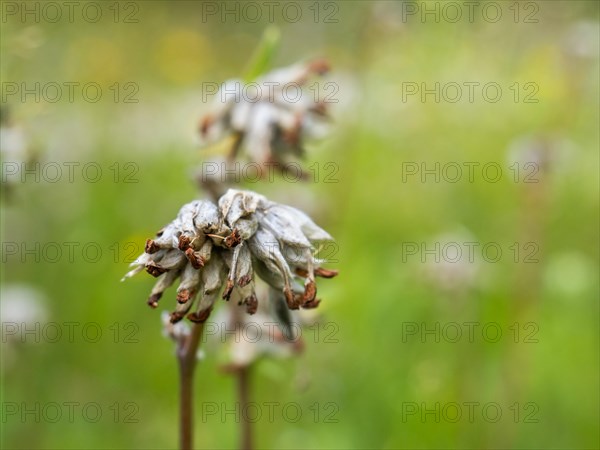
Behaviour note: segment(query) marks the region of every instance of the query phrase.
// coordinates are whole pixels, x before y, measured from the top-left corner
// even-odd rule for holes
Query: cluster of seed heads
[[[255,290],[255,274],[280,294],[280,299],[291,310],[316,308],[320,301],[316,297],[317,289],[314,276],[332,278],[338,272],[320,267],[323,262],[314,257],[315,250],[324,243],[332,240],[331,236],[317,225],[304,213],[292,207],[273,202],[255,192],[230,189],[216,204],[206,200],[197,200],[183,206],[175,219],[158,233],[156,238],[147,240],[144,253],[132,263],[133,268],[124,278],[130,277],[144,269],[158,279],[147,302],[155,309],[165,290],[178,279],[177,306],[170,316],[171,323],[176,323],[186,316],[193,322],[204,322],[208,317],[218,297],[228,300],[232,298],[245,307],[248,314],[254,314],[259,306]]]
[[[297,98],[291,99],[288,88],[293,85],[299,89],[314,75],[323,75],[329,71],[329,63],[324,60],[314,60],[307,63],[302,63],[269,72],[252,83],[258,95],[251,97],[242,94],[249,85],[238,79],[226,80],[217,94],[211,113],[203,117],[199,127],[200,135],[207,144],[214,143],[229,136],[233,142],[230,154],[231,159],[235,158],[240,148],[244,147],[250,160],[261,163],[271,163],[285,166],[284,155],[303,156],[303,139],[318,137],[324,134],[326,127],[323,119],[327,118],[327,104],[306,93]]]

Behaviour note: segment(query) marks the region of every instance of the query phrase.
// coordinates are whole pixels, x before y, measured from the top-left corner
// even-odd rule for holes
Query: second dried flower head
[[[200,134],[205,144],[213,144],[229,136],[233,140],[229,155],[230,160],[234,160],[240,148],[244,147],[249,160],[263,164],[267,163],[285,166],[285,157],[291,155],[299,157],[304,155],[303,141],[307,138],[317,138],[326,134],[327,104],[324,100],[315,98],[315,93],[303,92],[303,87],[312,77],[326,74],[330,69],[328,61],[319,59],[272,71],[249,83],[234,79],[224,82],[216,96],[212,111],[201,119],[199,128]]]

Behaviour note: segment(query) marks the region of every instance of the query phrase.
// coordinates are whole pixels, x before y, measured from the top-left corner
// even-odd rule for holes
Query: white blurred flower
[[[27,142],[23,129],[15,125],[8,125],[2,124],[0,127],[0,152],[3,161],[20,162],[26,161],[27,157]]]
[[[2,371],[10,368],[15,362],[19,343],[23,341],[23,331],[35,329],[38,325],[40,328],[48,321],[49,313],[46,304],[46,299],[42,292],[31,286],[23,284],[10,284],[4,285],[0,288],[0,317],[2,325]]]
[[[527,134],[515,138],[509,145],[507,151],[507,161],[512,172],[515,176],[519,175],[518,181],[521,182],[525,181],[532,182],[536,180],[539,172],[544,172],[555,169],[563,169],[574,151],[574,144],[566,138],[558,136],[546,135]]]
[[[565,50],[570,54],[580,58],[591,59],[598,59],[600,51],[600,44],[598,38],[600,31],[600,24],[596,21],[587,20],[575,23],[568,31],[564,41]]]
[[[0,316],[2,323],[12,322],[17,323],[31,324],[35,323],[46,322],[48,317],[48,313],[45,296],[37,289],[28,285],[20,284],[3,285],[0,291]]]
[[[28,147],[28,142],[24,130],[10,119],[8,110],[3,107],[0,116],[0,158],[2,162],[2,170],[7,172],[3,174],[3,180],[6,179],[8,184],[11,180],[19,180],[25,164],[29,162],[31,158]],[[7,173],[9,168],[10,174]]]
[[[183,339],[187,338],[190,334],[190,329],[188,325],[184,322],[172,323],[171,318],[171,314],[167,311],[163,311],[161,314],[161,319],[163,326],[163,336],[170,338],[176,342],[179,342]]]
[[[478,258],[481,247],[471,233],[464,229],[441,234],[433,237],[425,246],[429,249],[436,248],[434,256],[427,255],[423,269],[424,277],[442,291],[453,293],[468,290],[474,286],[480,272],[480,262]]]

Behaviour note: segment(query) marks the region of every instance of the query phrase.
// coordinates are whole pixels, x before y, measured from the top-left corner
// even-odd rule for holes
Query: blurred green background
[[[599,13],[596,1],[480,2],[470,21],[467,7],[458,1],[463,17],[452,24],[455,13],[439,2],[297,2],[287,17],[275,8],[272,22],[261,2],[262,18],[254,23],[237,2],[98,2],[103,17],[94,23],[80,13],[87,3],[78,3],[73,16],[51,23],[54,11],[21,17],[22,2],[2,2],[1,58],[3,138],[18,129],[27,142],[24,159],[61,164],[64,173],[57,182],[10,176],[2,186],[2,298],[39,295],[38,307],[20,310],[23,320],[58,323],[63,336],[55,343],[41,332],[14,336],[3,323],[2,358],[2,448],[174,448],[177,444],[177,374],[173,344],[161,335],[160,313],[144,305],[153,281],[146,274],[120,284],[128,264],[155,231],[173,218],[181,205],[199,195],[193,177],[206,155],[196,141],[196,123],[209,106],[202,98],[203,84],[240,76],[265,27],[273,22],[282,33],[273,68],[313,57],[328,57],[334,69],[326,80],[337,83],[333,133],[324,140],[308,144],[305,165],[335,163],[339,169],[332,181],[255,183],[245,186],[305,210],[336,238],[338,278],[320,283],[319,324],[305,331],[306,349],[297,359],[259,361],[253,372],[253,402],[298,403],[303,416],[295,423],[277,409],[273,421],[264,417],[255,424],[256,445],[266,448],[599,448],[598,324]],[[201,417],[203,401],[233,406],[235,381],[218,370],[218,356],[208,350],[197,371],[196,445],[200,448],[231,448],[237,446],[239,428],[233,417]],[[85,100],[77,87],[72,103],[65,95],[56,103],[8,93],[14,83],[99,83],[103,94],[96,104]],[[408,82],[431,89],[436,83],[495,82],[503,89],[498,101],[490,102],[476,89],[473,101],[407,95]],[[472,183],[465,174],[455,182],[405,172],[421,165],[478,163]],[[412,245],[434,249],[436,244],[478,242],[473,262],[408,252]],[[514,161],[536,163],[535,183],[526,183],[510,169]],[[21,417],[22,408],[43,408],[54,401],[62,406],[62,417],[53,424],[51,410]],[[80,169],[86,163],[97,163],[103,170],[99,182],[86,182]],[[489,162],[502,168],[502,177],[494,183],[482,177],[481,167]],[[503,251],[497,262],[486,261],[479,249],[492,242]],[[103,335],[95,343],[81,335],[86,323],[97,323]],[[481,330],[489,323],[503,332],[500,340],[486,339]],[[134,83],[136,103],[124,103],[128,83]],[[100,405],[101,417],[93,422],[95,410],[81,411],[90,402]],[[79,163],[70,183],[64,163]],[[160,309],[172,309],[174,294],[166,294]],[[70,421],[64,402],[79,402]],[[65,323],[78,323],[71,343]],[[239,15],[220,16],[222,8],[238,9]],[[58,243],[63,254],[55,259],[51,243]],[[472,340],[468,335],[467,322],[477,323]],[[78,243],[71,258],[64,243]],[[536,262],[524,261],[534,248]],[[291,21],[298,7],[303,17]],[[456,325],[464,334],[454,340]],[[455,422],[457,403],[463,415]],[[30,290],[14,294],[16,285]],[[333,343],[324,339],[334,329]],[[424,7],[435,12],[421,17]],[[89,255],[81,249],[92,242]]]

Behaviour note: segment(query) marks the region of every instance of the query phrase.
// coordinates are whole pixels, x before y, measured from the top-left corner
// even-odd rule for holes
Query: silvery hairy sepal
[[[177,308],[171,313],[170,320],[174,323],[182,319],[196,302],[196,310],[187,316],[194,322],[202,322],[207,319],[218,296],[228,301],[232,296],[250,314],[256,313],[258,301],[255,291],[255,274],[278,292],[270,301],[285,305],[290,309],[313,308],[319,305],[315,276],[330,278],[337,275],[337,271],[320,268],[323,262],[314,257],[315,250],[323,243],[332,241],[331,236],[317,225],[304,213],[292,207],[276,203],[257,193],[230,189],[215,205],[203,199],[183,205],[176,219],[158,233],[157,238],[146,241],[145,252],[131,264],[134,268],[124,277],[129,277],[143,270],[158,278],[147,303],[155,308],[164,291],[179,278],[180,282],[177,292]],[[275,304],[275,310],[282,309]]]
[[[251,161],[262,163],[277,163],[286,166],[282,158],[286,155],[303,156],[303,140],[321,137],[326,133],[325,121],[327,114],[326,103],[314,98],[314,92],[303,92],[302,88],[313,75],[322,75],[329,71],[329,64],[323,60],[315,60],[307,63],[301,63],[285,68],[275,70],[250,83],[235,79],[225,81],[216,95],[211,112],[201,119],[199,130],[204,143],[211,144],[227,137],[233,138],[230,157],[234,157],[242,146]]]

